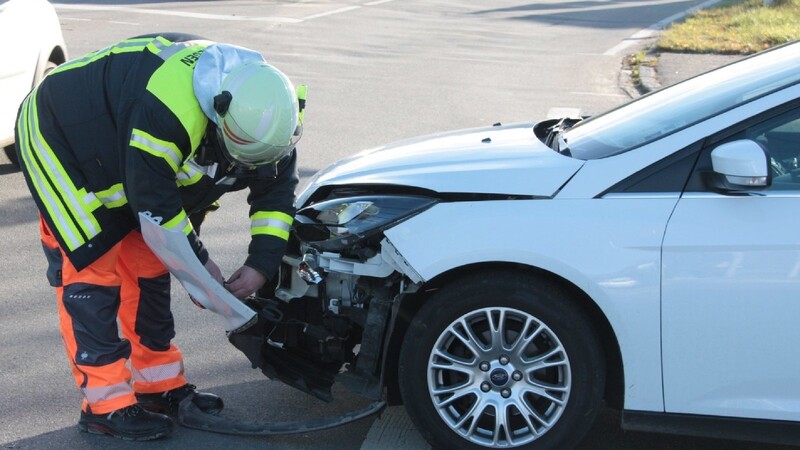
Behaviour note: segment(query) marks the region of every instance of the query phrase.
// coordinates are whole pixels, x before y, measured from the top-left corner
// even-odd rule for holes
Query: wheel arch
[[[35,73],[32,87],[36,87],[42,80],[46,74],[45,72],[47,68],[48,63],[52,63],[57,66],[66,62],[67,55],[64,47],[56,44],[48,54],[46,51],[41,52],[37,64],[36,73]]]
[[[607,374],[604,396],[608,405],[622,410],[624,399],[624,374],[620,347],[610,323],[598,305],[580,288],[565,278],[544,269],[515,263],[494,262],[473,264],[452,269],[439,275],[425,283],[417,293],[407,295],[402,299],[398,312],[398,318],[391,336],[387,350],[389,355],[399,355],[403,340],[412,320],[423,304],[437,291],[446,285],[482,272],[493,270],[502,270],[518,272],[522,276],[530,276],[547,283],[555,284],[566,290],[594,325],[604,350]],[[389,404],[401,404],[398,382],[398,358],[387,358],[384,382],[387,388]]]
[[[54,63],[58,65],[63,64],[66,60],[66,56],[67,58],[66,52],[64,48],[60,46],[54,47],[49,56],[48,61]]]

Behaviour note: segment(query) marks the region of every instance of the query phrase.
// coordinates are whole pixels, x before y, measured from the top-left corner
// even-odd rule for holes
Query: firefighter
[[[296,90],[290,80],[255,51],[181,34],[171,33],[130,38],[66,63],[52,71],[21,105],[16,130],[17,152],[28,186],[40,212],[40,233],[48,262],[47,279],[56,289],[61,333],[73,375],[84,398],[78,424],[80,430],[134,440],[153,439],[171,434],[178,403],[191,394],[198,408],[214,415],[223,408],[223,401],[214,394],[199,392],[185,378],[181,351],[171,342],[175,334],[170,305],[170,274],[144,241],[140,232],[139,212],[159,219],[162,228],[181,231],[208,272],[239,299],[254,293],[275,274],[285,249],[293,216],[294,191],[297,184],[295,145],[301,136],[304,88]],[[249,188],[251,238],[246,261],[226,280],[197,235],[200,222],[224,192]]]

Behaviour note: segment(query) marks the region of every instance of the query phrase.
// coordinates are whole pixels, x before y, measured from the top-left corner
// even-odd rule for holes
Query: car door
[[[689,182],[668,223],[663,245],[662,290],[662,347],[665,412],[769,419],[800,420],[800,107],[796,102],[771,111],[707,140]],[[711,170],[710,152],[720,144],[739,139],[751,139],[762,144],[771,157],[772,184],[768,189],[738,194],[714,192],[703,184],[703,173]]]

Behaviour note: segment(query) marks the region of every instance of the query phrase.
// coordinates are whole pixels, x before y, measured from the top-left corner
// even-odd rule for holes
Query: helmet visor
[[[249,168],[253,168],[275,162],[290,154],[302,136],[303,128],[301,124],[298,124],[293,134],[290,138],[287,144],[278,146],[257,142],[243,145],[230,137],[226,133],[223,126],[217,126],[217,139],[225,157],[232,163]]]

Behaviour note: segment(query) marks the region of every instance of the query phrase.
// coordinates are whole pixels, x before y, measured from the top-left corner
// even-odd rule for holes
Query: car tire
[[[605,379],[605,363],[598,337],[591,322],[567,291],[555,284],[520,273],[499,271],[486,273],[446,285],[431,297],[413,319],[404,339],[399,358],[399,387],[406,410],[421,433],[434,448],[475,449],[495,448],[546,449],[567,449],[577,445],[591,426],[601,405]],[[491,341],[492,330],[506,337]]]

